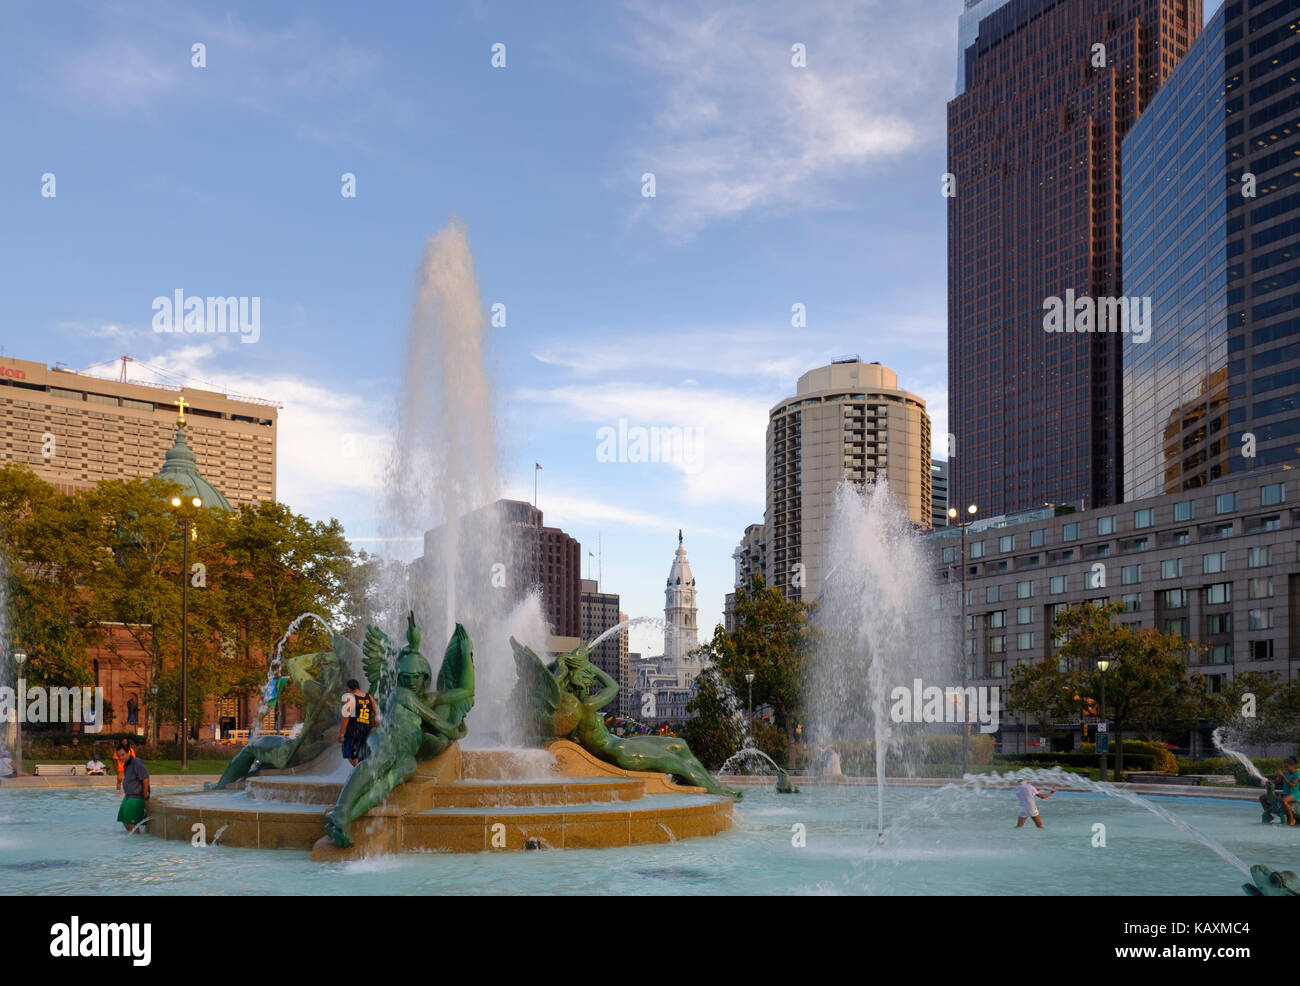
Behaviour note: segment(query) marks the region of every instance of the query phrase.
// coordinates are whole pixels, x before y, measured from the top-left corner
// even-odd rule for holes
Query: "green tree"
[[[730,756],[742,747],[743,732],[739,723],[735,721],[723,693],[723,684],[717,667],[708,667],[696,678],[696,692],[685,708],[690,716],[682,730],[682,735],[697,758],[710,769],[717,769]]]
[[[737,589],[735,608],[736,630],[729,635],[718,625],[711,641],[700,649],[718,670],[719,680],[727,685],[740,702],[747,703],[749,686],[744,679],[747,671],[754,672],[753,705],[771,704],[776,724],[786,733],[787,748],[794,748],[796,724],[802,720],[801,706],[803,690],[814,646],[813,632],[809,624],[810,605],[788,600],[777,590],[768,588],[761,577],[754,577],[750,589]]]
[[[1073,606],[1058,615],[1053,629],[1060,644],[1054,657],[1065,663],[1064,681],[1071,698],[1077,693],[1101,699],[1104,673],[1104,713],[1115,722],[1116,773],[1123,770],[1123,734],[1126,726],[1150,729],[1195,721],[1207,712],[1205,681],[1202,675],[1188,671],[1187,658],[1194,645],[1178,635],[1112,622],[1126,611],[1122,603],[1101,607],[1090,604]],[[1109,660],[1109,670],[1103,673],[1097,667],[1098,660]]]

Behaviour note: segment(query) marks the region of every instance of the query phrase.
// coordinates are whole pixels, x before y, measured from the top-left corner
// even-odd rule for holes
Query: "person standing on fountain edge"
[[[1021,780],[1015,789],[1020,805],[1019,815],[1016,828],[1023,827],[1027,818],[1032,817],[1035,824],[1040,830],[1043,826],[1035,800],[1036,797],[1049,798],[1055,791],[1040,792],[1027,780]]]
[[[122,822],[128,834],[133,834],[144,819],[150,792],[149,774],[142,760],[136,757],[133,750],[128,749],[128,756],[123,767],[121,785],[124,796],[120,804],[117,820]]]
[[[364,756],[366,740],[371,729],[378,721],[378,704],[370,694],[362,691],[357,679],[349,679],[347,683],[348,692],[343,697],[342,718],[338,740],[342,745],[342,756],[355,767]]]

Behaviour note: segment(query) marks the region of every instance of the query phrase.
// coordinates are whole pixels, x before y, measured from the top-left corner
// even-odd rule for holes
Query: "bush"
[[[960,776],[962,742],[960,734],[915,734],[889,744],[886,753],[886,776],[907,776],[915,774],[923,776]],[[871,739],[848,739],[830,743],[840,755],[842,771],[847,775],[874,777],[876,773],[875,741]],[[993,760],[994,741],[989,734],[971,733],[968,745],[968,765],[989,765]],[[814,746],[805,746],[799,759],[807,769],[819,770],[824,762]],[[938,774],[926,769],[937,765],[956,766],[956,775]]]
[[[1259,786],[1259,781],[1249,773],[1246,767],[1234,758],[1208,758],[1200,760],[1177,758],[1177,770],[1180,775],[1195,774],[1230,775],[1235,777],[1236,783],[1247,786]],[[1283,762],[1281,758],[1252,758],[1251,760],[1259,771],[1266,777],[1271,777],[1279,771]]]
[[[129,740],[144,760],[180,760],[181,745],[178,741],[161,742],[155,747],[148,746],[142,737],[126,733],[109,734],[59,733],[24,735],[23,754],[25,759],[38,762],[83,761],[88,760],[92,751],[98,752],[102,760],[108,761],[121,738]],[[237,744],[201,743],[193,742],[189,744],[190,757],[196,759],[231,760],[242,747]]]
[[[1094,752],[1090,753],[1078,752],[997,754],[994,758],[996,763],[1021,766],[1048,766],[1055,765],[1091,768],[1098,764],[1099,756]],[[1131,754],[1125,751],[1125,769],[1148,770],[1155,770],[1155,758],[1148,754]],[[1108,766],[1113,769],[1115,765],[1115,756],[1112,752],[1107,757]]]
[[[1174,774],[1178,773],[1177,758],[1163,744],[1133,740],[1124,740],[1123,745],[1125,767],[1129,767],[1129,759],[1135,755],[1149,756],[1155,766],[1148,769]],[[1096,756],[1095,743],[1081,744],[1080,751]]]

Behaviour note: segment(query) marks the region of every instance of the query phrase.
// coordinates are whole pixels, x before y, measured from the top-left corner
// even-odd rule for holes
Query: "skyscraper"
[[[1117,297],[1121,288],[1119,155],[1123,138],[1195,38],[1202,23],[1202,0],[1011,0],[1001,5],[975,4],[964,15],[959,93],[948,105],[949,237],[949,397],[954,445],[950,459],[950,502],[976,505],[985,517],[1038,506],[1045,502],[1103,504],[1121,499],[1121,352],[1119,332],[1044,332],[1044,309],[1051,299]],[[969,21],[984,12],[974,33],[971,41]]]
[[[777,404],[770,412],[767,431],[766,548],[766,584],[794,600],[813,601],[820,591],[825,549],[836,490],[843,481],[863,485],[884,476],[891,492],[916,526],[929,528],[932,519],[930,421],[923,398],[898,388],[897,373],[877,363],[862,363],[855,355],[807,372],[798,379],[795,395]]]
[[[1234,472],[1296,460],[1300,454],[1300,150],[1297,114],[1300,69],[1300,19],[1294,2],[1232,0],[1218,11],[1123,144],[1124,294],[1151,298],[1152,324],[1149,342],[1124,341],[1124,495],[1127,500],[1197,488]]]
[[[626,618],[621,612],[619,594],[600,591],[597,580],[581,579],[581,638],[588,643]],[[615,679],[619,686],[619,692],[614,705],[607,708],[608,712],[626,716],[632,687],[627,660],[627,629],[623,628],[600,643],[590,654],[591,662]]]

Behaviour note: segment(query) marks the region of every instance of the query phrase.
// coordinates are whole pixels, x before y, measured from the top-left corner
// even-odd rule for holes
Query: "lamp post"
[[[748,712],[749,718],[752,724],[753,716],[752,685],[755,675],[752,669],[746,671],[744,676],[748,686],[748,704],[749,708]]]
[[[181,576],[182,598],[181,659],[181,771],[188,770],[188,592],[189,577],[188,545],[192,535],[191,512],[180,497],[172,497],[171,506],[179,512],[183,525],[183,560]],[[192,497],[188,505],[195,510],[203,505],[200,497]]]
[[[22,744],[22,735],[23,721],[25,717],[25,710],[18,708],[15,736],[15,753],[14,757],[15,775],[21,775],[23,771]],[[27,653],[19,651],[13,653],[13,658],[17,667],[18,676],[21,680],[22,668],[27,658]],[[16,687],[15,692],[16,694],[22,690]]]
[[[1109,738],[1105,712],[1105,676],[1111,664],[1109,660],[1103,659],[1096,662],[1099,673],[1100,689],[1100,697],[1099,720],[1097,734],[1097,748],[1100,760],[1100,779],[1104,784],[1107,780],[1107,758]],[[1106,736],[1106,743],[1102,741],[1102,736]]]
[[[976,505],[971,504],[967,507],[968,521],[959,525],[961,532],[961,570],[962,574],[961,593],[961,658],[960,662],[963,700],[967,694],[967,649],[966,645],[967,623],[967,529],[974,519],[978,509]],[[962,722],[962,772],[964,776],[968,769],[968,752],[969,730],[968,723]],[[949,507],[948,514],[951,524],[958,518],[958,510],[954,507]]]

